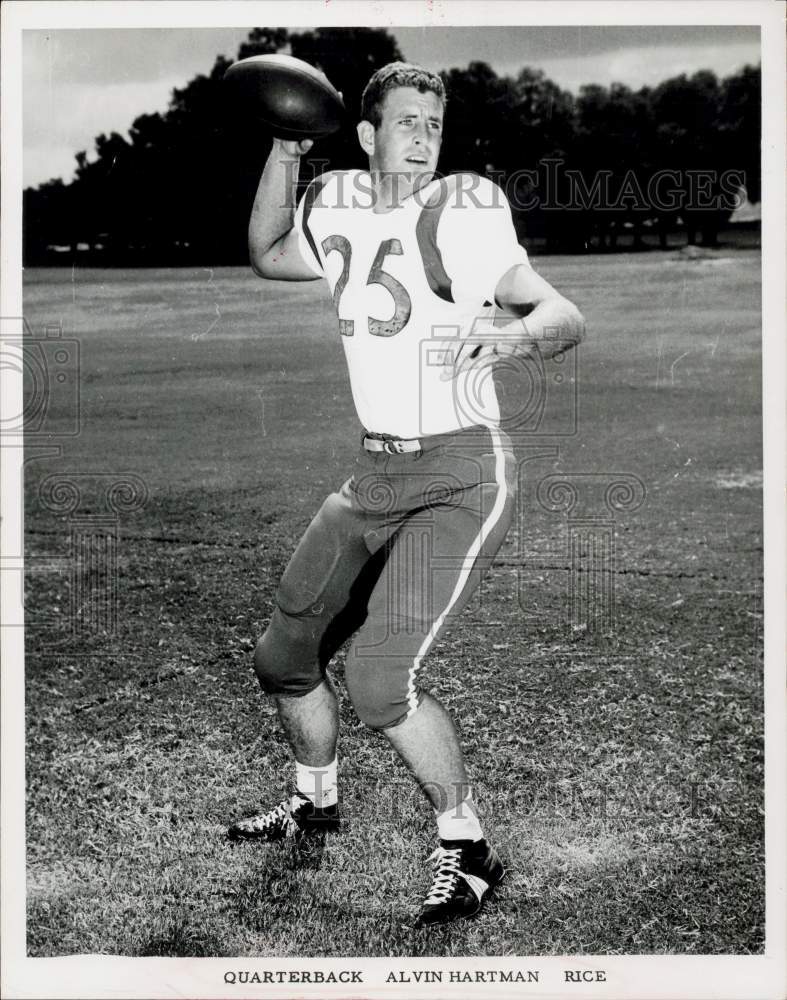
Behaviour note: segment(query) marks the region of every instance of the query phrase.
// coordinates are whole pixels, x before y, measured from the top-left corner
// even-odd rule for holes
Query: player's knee
[[[311,644],[303,640],[303,636],[296,630],[287,629],[285,619],[277,609],[268,628],[256,645],[253,660],[254,670],[261,688],[266,694],[288,696],[303,696],[319,685],[323,677],[322,671]]]
[[[400,710],[394,714],[391,711],[390,706],[373,697],[362,696],[358,697],[351,697],[352,704],[358,719],[367,727],[374,730],[383,730],[398,724],[404,717]]]
[[[258,682],[265,693],[276,693],[281,681],[280,660],[275,651],[270,628],[258,641],[255,648],[253,659],[253,666]]]
[[[408,706],[406,701],[401,700],[388,682],[391,673],[380,669],[368,661],[362,662],[348,655],[345,668],[345,685],[356,715],[363,724],[372,729],[379,730],[388,729],[401,723],[408,716]]]

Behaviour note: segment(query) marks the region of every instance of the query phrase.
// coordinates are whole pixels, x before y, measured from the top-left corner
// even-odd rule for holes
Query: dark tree
[[[510,81],[499,77],[487,63],[478,61],[470,63],[466,69],[452,69],[441,73],[448,93],[444,127],[444,138],[441,156],[441,170],[445,173],[468,170],[483,174],[496,170],[504,170],[510,153],[509,132],[513,124],[513,104]]]
[[[654,148],[654,166],[656,170],[676,172],[680,177],[680,209],[661,212],[663,232],[664,218],[671,219],[679,212],[687,229],[689,242],[694,244],[699,230],[703,230],[704,242],[712,245],[716,242],[718,229],[726,214],[713,207],[718,193],[718,188],[700,197],[692,180],[697,171],[711,171],[717,176],[724,168],[720,160],[715,131],[719,111],[720,91],[717,76],[710,71],[700,71],[689,78],[684,74],[668,80],[654,88],[651,99],[651,111],[656,128],[656,142]]]
[[[576,178],[571,186],[571,210],[576,214],[577,226],[583,230],[586,243],[595,237],[600,248],[614,248],[625,226],[631,225],[635,247],[642,247],[643,226],[652,214],[646,194],[649,169],[648,152],[652,128],[647,88],[635,91],[620,83],[614,83],[608,88],[593,84],[581,87],[577,103],[576,131],[571,156],[571,167]]]
[[[680,213],[690,232],[702,230],[704,242],[712,243],[733,206],[720,201],[709,209],[692,203],[686,179],[692,169],[716,172],[714,195],[722,195],[724,171],[738,170],[753,202],[760,190],[760,71],[751,66],[720,82],[711,72],[677,76],[650,90],[633,91],[622,85],[583,87],[576,99],[537,70],[525,67],[514,77],[499,77],[487,63],[477,62],[442,72],[448,94],[441,172],[469,170],[494,177],[507,190],[520,236],[545,238],[556,249],[585,250],[593,240],[611,247],[625,222],[634,226],[635,241],[652,218],[661,222],[663,234]],[[231,61],[219,56],[210,71],[174,90],[166,112],[138,116],[125,137],[117,133],[97,136],[93,152],[78,152],[73,182],[52,181],[24,192],[24,259],[27,264],[72,260],[77,246],[93,248],[90,254],[79,250],[79,260],[110,264],[246,263],[246,231],[250,208],[272,137],[264,127],[249,123],[228,99],[222,79]],[[254,28],[239,49],[238,58],[285,51],[322,69],[344,96],[348,112],[348,127],[316,144],[301,166],[302,184],[326,169],[367,166],[355,133],[363,87],[376,68],[403,57],[392,34],[370,28],[323,28],[293,32],[281,27]],[[647,190],[649,178],[666,169],[679,172],[681,205],[676,208],[641,204],[636,188]],[[592,202],[599,175],[609,176],[602,205]],[[545,165],[557,179],[551,192],[544,191]],[[532,207],[533,187],[539,187],[540,205]],[[48,250],[52,246],[72,248],[72,255]]]
[[[745,186],[750,202],[759,202],[761,197],[761,68],[747,65],[738,73],[722,80],[717,127],[717,138],[719,151],[723,162],[731,169],[741,169],[745,175]]]
[[[369,28],[320,28],[290,36],[291,54],[321,69],[336,88],[342,93],[347,112],[348,123],[346,128],[316,143],[301,169],[301,177],[307,179],[324,171],[326,160],[333,169],[359,168],[367,165],[355,131],[355,124],[359,121],[362,92],[369,79],[377,69],[393,61],[402,61],[403,57],[393,36],[384,30]]]
[[[289,34],[285,28],[267,28],[256,27],[250,32],[246,41],[241,44],[236,58],[242,59],[258,55],[275,54],[284,50],[288,43]]]

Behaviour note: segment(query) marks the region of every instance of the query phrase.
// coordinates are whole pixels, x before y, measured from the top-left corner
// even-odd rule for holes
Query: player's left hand
[[[476,371],[497,361],[502,357],[518,353],[517,345],[501,336],[501,330],[491,323],[483,328],[477,328],[455,348],[446,351],[447,358],[441,377],[442,382],[457,377],[461,372]]]

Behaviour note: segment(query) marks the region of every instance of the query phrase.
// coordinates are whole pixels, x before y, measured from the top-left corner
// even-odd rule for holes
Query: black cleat
[[[290,799],[286,799],[267,812],[242,819],[228,827],[227,835],[230,840],[259,840],[265,842],[292,840],[297,844],[307,836],[339,830],[340,820],[337,804],[318,809],[310,800],[295,793]]]
[[[478,913],[488,892],[501,881],[506,873],[496,851],[483,839],[478,841],[458,840],[441,840],[440,845],[430,857],[434,862],[434,873],[431,887],[422,907],[415,926],[424,926],[472,916]]]

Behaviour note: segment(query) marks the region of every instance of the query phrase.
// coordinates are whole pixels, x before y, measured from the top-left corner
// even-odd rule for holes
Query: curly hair
[[[441,100],[444,107],[447,99],[445,87],[440,76],[414,64],[399,62],[393,62],[377,70],[370,79],[362,95],[361,112],[361,120],[368,121],[377,129],[382,123],[382,106],[386,94],[393,89],[403,87],[412,87],[422,93],[431,91]]]

